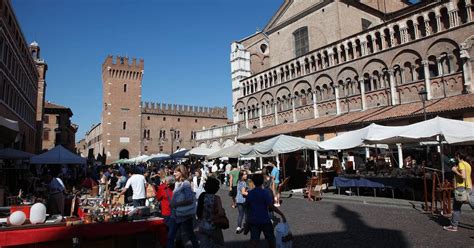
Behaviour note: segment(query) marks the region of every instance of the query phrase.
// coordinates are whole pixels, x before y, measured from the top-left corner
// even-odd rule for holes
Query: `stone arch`
[[[235,141],[231,139],[227,139],[223,142],[222,147],[223,148],[229,147],[235,144]]]
[[[375,71],[379,71],[380,73],[383,69],[387,68],[387,66],[385,62],[379,59],[372,59],[365,64],[362,71],[364,73],[368,73],[370,74],[374,72]]]
[[[395,66],[396,65],[402,65],[406,62],[409,61],[416,61],[416,60],[421,58],[421,55],[417,52],[413,50],[409,49],[406,49],[401,51],[395,55],[391,62],[391,67]]]
[[[332,99],[332,98],[334,94],[331,84],[333,81],[331,77],[328,75],[324,74],[322,75],[321,75],[316,79],[314,84],[314,88],[318,88],[319,86],[320,91],[319,93],[320,99],[317,100],[323,101],[325,100]]]
[[[120,149],[119,155],[119,159],[129,159],[130,157],[129,151],[126,149],[122,149],[121,151]]]
[[[358,77],[358,73],[357,72],[354,68],[350,67],[344,67],[339,73],[337,77],[338,80],[336,81],[343,80],[344,80],[348,78],[355,79],[353,78]]]
[[[451,51],[451,52],[459,48],[456,42],[450,39],[443,38],[438,40],[437,40],[430,45],[427,49],[425,53],[425,57],[427,57],[431,55],[437,56],[442,55],[442,54],[448,52],[446,51]]]
[[[206,143],[204,142],[198,145],[200,146],[198,147],[203,148],[208,148]]]
[[[218,140],[215,140],[211,142],[210,147],[212,149],[219,149],[221,148],[220,144]]]

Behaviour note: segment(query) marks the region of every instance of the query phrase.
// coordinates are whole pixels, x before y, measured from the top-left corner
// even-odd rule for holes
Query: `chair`
[[[280,185],[279,185],[277,190],[281,197],[282,190],[283,191],[287,189],[287,188],[290,177],[291,176],[287,177],[286,177]],[[293,195],[290,193],[291,194],[287,197],[289,198]]]
[[[309,201],[320,200],[322,200],[323,188],[323,181],[321,176],[317,176],[310,179],[309,179],[307,184],[306,195]]]

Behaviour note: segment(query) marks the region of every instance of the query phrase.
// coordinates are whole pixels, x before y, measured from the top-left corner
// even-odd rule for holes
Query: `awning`
[[[15,160],[30,159],[34,154],[10,148],[6,148],[4,149],[0,149],[0,159],[10,159]]]
[[[83,158],[71,152],[62,146],[61,145],[57,145],[57,146],[46,152],[42,154],[35,156],[34,156],[30,159],[30,163],[33,164],[86,164],[86,158]]]

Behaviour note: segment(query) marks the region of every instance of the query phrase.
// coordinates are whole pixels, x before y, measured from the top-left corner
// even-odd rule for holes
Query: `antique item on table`
[[[16,211],[12,213],[8,219],[8,221],[11,225],[15,226],[19,226],[23,224],[25,222],[26,218],[26,216],[24,212],[20,211]]]
[[[37,203],[33,205],[30,210],[30,220],[31,224],[37,224],[44,223],[46,219],[46,208],[44,204],[40,203]]]

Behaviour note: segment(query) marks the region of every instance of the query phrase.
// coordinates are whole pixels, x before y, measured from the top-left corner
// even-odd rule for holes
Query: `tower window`
[[[123,130],[126,130],[126,124],[127,124],[124,120],[123,125]]]
[[[177,121],[180,122],[180,118],[179,117]]]
[[[303,27],[297,30],[293,33],[294,37],[295,45],[295,53],[296,57],[298,57],[302,55],[307,53],[309,50],[308,30],[308,28],[307,27]]]
[[[163,117],[163,121],[166,121],[166,117]]]
[[[197,121],[199,120],[195,119],[195,123],[199,122]]]
[[[127,92],[127,84],[124,84],[123,89],[124,92]]]
[[[147,116],[147,120],[150,120],[150,116]]]

